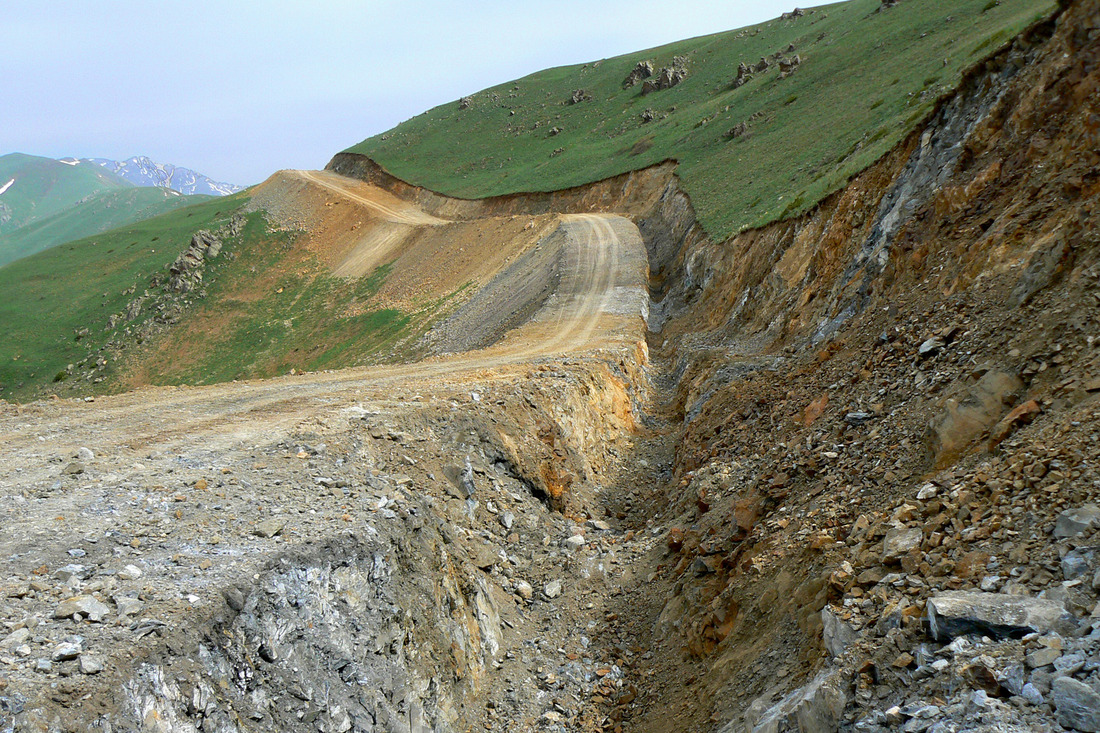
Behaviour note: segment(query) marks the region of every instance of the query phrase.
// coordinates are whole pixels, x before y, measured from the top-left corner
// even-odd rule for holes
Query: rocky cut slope
[[[1100,12],[1094,2],[1077,2],[974,70],[925,127],[806,216],[745,233],[720,244],[700,240],[685,247],[664,298],[665,324],[653,356],[670,360],[678,389],[671,408],[684,419],[672,482],[646,506],[667,528],[663,573],[670,598],[655,603],[650,627],[635,626],[670,654],[641,674],[668,674],[669,684],[642,697],[647,719],[636,730],[684,730],[728,720],[722,730],[1097,730],[1098,722],[1095,557],[1100,391],[1098,204]],[[685,698],[712,701],[692,711],[677,708]]]

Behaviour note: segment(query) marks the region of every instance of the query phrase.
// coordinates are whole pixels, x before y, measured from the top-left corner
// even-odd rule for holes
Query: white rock
[[[61,602],[54,613],[54,618],[72,618],[76,613],[94,622],[99,622],[111,612],[108,606],[91,596],[81,595],[73,597]]]
[[[559,597],[562,592],[562,584],[560,580],[554,580],[545,584],[543,590],[544,595],[549,599],[553,599]]]
[[[126,566],[118,571],[118,577],[123,580],[135,580],[143,576],[143,571],[136,566],[131,564]]]
[[[520,580],[515,583],[515,590],[518,595],[525,600],[530,600],[533,595],[533,587],[527,581]]]
[[[80,447],[76,454],[76,458],[81,461],[86,463],[92,461],[95,456],[94,452],[86,447]]]

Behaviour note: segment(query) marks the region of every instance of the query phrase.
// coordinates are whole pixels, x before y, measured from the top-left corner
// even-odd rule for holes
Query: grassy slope
[[[224,252],[204,272],[205,297],[177,296],[188,302],[177,324],[149,332],[145,327],[166,295],[152,283],[186,249],[196,229],[217,229],[248,201],[244,193],[211,200],[87,238],[69,242],[0,267],[0,398],[28,400],[54,390],[78,393],[114,391],[143,384],[207,383],[280,374],[292,369],[307,370],[387,361],[404,357],[412,342],[446,308],[449,298],[423,303],[412,314],[372,307],[371,300],[389,270],[384,267],[359,281],[335,278],[288,234],[267,232],[261,213],[250,214],[240,236],[226,241]],[[128,303],[148,290],[150,294],[137,320],[108,329],[109,317],[124,312]],[[108,367],[93,372],[99,383],[82,379],[101,354],[108,355]],[[70,364],[76,365],[71,377],[60,378]]]
[[[94,194],[89,198],[54,215],[19,228],[7,234],[0,234],[0,266],[69,241],[103,232],[212,198],[207,196],[183,196],[160,188],[135,187],[108,190]]]
[[[70,166],[52,159],[18,153],[0,156],[0,188],[15,178],[14,183],[0,196],[0,235],[8,233],[20,227],[49,217],[73,206],[90,195],[109,190],[131,188],[132,184],[97,166],[85,165]]]
[[[466,111],[456,103],[440,106],[349,149],[372,158],[398,177],[454,196],[473,198],[525,191],[549,191],[582,184],[673,158],[680,161],[679,174],[707,231],[718,238],[807,209],[894,146],[931,110],[938,96],[957,85],[963,71],[1055,7],[1053,0],[953,0],[909,0],[879,13],[880,0],[856,0],[814,9],[801,19],[772,21],[748,29],[717,34],[581,66],[555,68],[478,93]],[[653,60],[658,68],[677,54],[689,58],[690,76],[675,88],[641,96],[640,85],[624,91],[620,83],[639,60]],[[793,43],[802,60],[801,69],[782,81],[775,67],[736,90],[730,88],[738,66],[787,49]],[[730,140],[728,130],[754,115],[748,136]],[[575,89],[586,89],[594,99],[574,105],[565,103]],[[640,114],[648,107],[659,119],[643,125]]]

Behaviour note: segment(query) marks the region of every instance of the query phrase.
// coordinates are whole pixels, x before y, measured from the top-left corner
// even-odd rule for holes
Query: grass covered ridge
[[[219,198],[56,247],[0,267],[0,379],[0,398],[26,400],[51,392],[78,394],[111,392],[149,384],[215,383],[240,378],[267,377],[289,372],[393,361],[411,357],[416,339],[449,307],[449,296],[416,304],[410,313],[375,306],[371,300],[389,272],[385,266],[360,279],[336,278],[304,248],[295,246],[296,234],[268,231],[262,212],[249,213],[238,235],[224,239],[223,253],[206,264],[201,288],[188,294],[171,293],[164,287],[169,265],[188,248],[194,231],[222,229],[249,202],[245,193]],[[142,301],[133,319],[121,317],[136,300]]]
[[[880,0],[852,0],[807,10],[803,17],[697,38],[589,64],[551,69],[474,94],[465,110],[458,102],[442,105],[347,150],[370,157],[398,178],[456,197],[475,198],[529,191],[552,191],[588,183],[671,159],[679,160],[678,174],[706,231],[716,239],[808,209],[895,146],[930,112],[939,97],[958,85],[964,71],[1055,8],[1053,0],[958,0],[948,3],[913,0],[882,10]],[[651,60],[659,70],[677,56],[686,57],[690,75],[676,87],[642,96],[640,84],[625,90],[621,83],[639,61]],[[763,56],[772,59],[772,67],[737,89],[732,86],[740,63],[755,65]],[[775,53],[787,58],[797,54],[802,62],[794,73],[781,80]],[[591,99],[572,104],[573,93],[584,90]],[[747,133],[733,138],[728,132],[743,122]]]

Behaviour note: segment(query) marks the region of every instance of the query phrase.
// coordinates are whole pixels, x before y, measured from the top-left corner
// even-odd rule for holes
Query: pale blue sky
[[[4,0],[0,18],[0,154],[16,151],[48,156],[125,158],[135,154],[190,167],[216,179],[247,185],[261,181],[279,168],[322,168],[334,153],[438,104],[548,67],[585,62],[762,21],[794,8],[790,1],[677,0],[588,0],[449,2],[438,0],[293,1],[125,0],[68,1]]]

